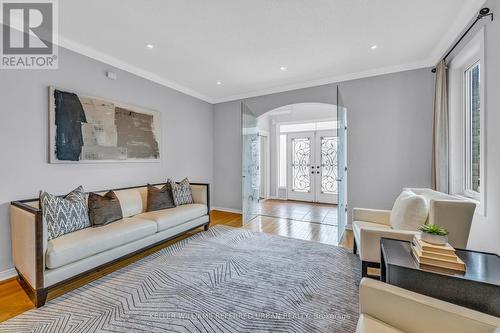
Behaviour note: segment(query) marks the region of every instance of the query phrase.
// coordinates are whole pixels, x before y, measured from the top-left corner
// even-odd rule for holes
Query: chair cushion
[[[429,205],[426,199],[422,195],[418,195],[408,190],[404,190],[397,198],[391,211],[390,220],[390,224],[393,229],[400,230],[416,231],[421,225],[426,223],[429,212]]]
[[[47,268],[52,269],[60,267],[65,265],[91,256],[156,233],[157,231],[157,225],[154,221],[141,219],[135,218],[126,218],[98,228],[87,228],[70,233],[52,240],[48,242],[46,256],[46,264]]]
[[[207,215],[207,206],[203,204],[186,204],[173,208],[143,213],[136,216],[138,218],[150,220],[155,221],[158,225],[158,231],[162,231],[176,226],[201,216]]]
[[[386,324],[376,319],[362,313],[359,318],[357,326],[356,333],[405,333],[402,331]]]

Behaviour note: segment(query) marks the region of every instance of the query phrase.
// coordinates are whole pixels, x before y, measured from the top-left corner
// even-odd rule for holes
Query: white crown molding
[[[217,98],[213,99],[215,104],[237,100],[283,92],[300,89],[336,83],[358,79],[394,73],[417,69],[429,67],[434,65],[428,61],[422,61],[424,62],[419,62],[373,69],[365,71],[330,77],[313,80],[300,83],[281,86],[256,91],[225,97]]]
[[[62,36],[59,36],[59,46],[83,55],[125,71],[149,80],[164,86],[196,98],[200,99],[209,103],[214,104],[213,99],[190,88],[184,86],[155,74],[145,70],[106,54]]]
[[[477,15],[479,11],[484,5],[486,2],[485,0],[480,6],[475,2],[471,1],[464,4],[462,10],[456,17],[455,21],[448,30],[442,37],[435,48],[433,53],[428,58],[430,63],[434,66],[436,65],[450,48],[467,26],[468,23]]]
[[[54,42],[54,44],[90,58],[122,70],[159,84],[190,96],[200,99],[214,105],[213,99],[192,89],[179,84],[133,65],[118,59],[117,58],[101,52],[93,48],[88,47],[71,39],[65,37],[59,34]],[[3,24],[3,17],[0,17],[0,24]]]
[[[0,271],[0,281],[3,281],[14,277],[17,276],[17,273],[15,269],[13,268],[8,269],[3,271]]]

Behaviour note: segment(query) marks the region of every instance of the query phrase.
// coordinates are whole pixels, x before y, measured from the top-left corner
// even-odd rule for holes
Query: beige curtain
[[[433,138],[432,178],[432,185],[435,190],[449,194],[449,125],[447,79],[446,63],[442,59],[436,67],[435,80],[434,113]]]

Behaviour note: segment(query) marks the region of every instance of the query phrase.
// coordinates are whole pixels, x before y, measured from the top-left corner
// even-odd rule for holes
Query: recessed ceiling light
[[[222,86],[222,82],[221,81],[217,81],[216,84],[220,86],[221,84]]]
[[[154,47],[154,45],[152,44],[146,44],[146,47],[149,49],[153,49]]]
[[[282,71],[286,71],[287,69],[287,67],[285,66],[281,66],[280,69]]]
[[[371,48],[373,50],[377,49],[377,45],[372,45]]]

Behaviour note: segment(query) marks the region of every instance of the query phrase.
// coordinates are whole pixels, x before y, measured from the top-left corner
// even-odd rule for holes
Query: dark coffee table
[[[455,254],[466,263],[466,273],[462,273],[437,269],[427,266],[420,267],[411,254],[410,242],[390,239],[381,238],[381,281],[409,290],[495,316],[500,317],[500,257],[495,254],[466,250],[457,249]]]

